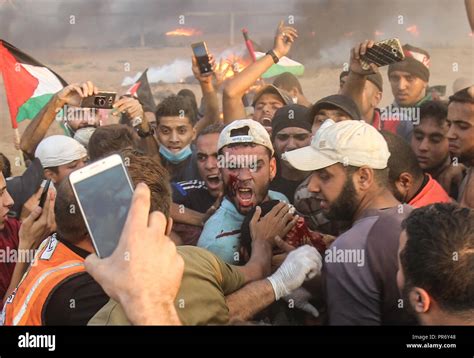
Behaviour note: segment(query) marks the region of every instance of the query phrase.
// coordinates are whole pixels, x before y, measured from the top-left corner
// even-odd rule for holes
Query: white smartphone
[[[100,258],[110,256],[116,248],[129,211],[133,194],[132,184],[125,166],[120,155],[114,154],[75,171],[70,174],[69,179],[75,196],[97,254]]]

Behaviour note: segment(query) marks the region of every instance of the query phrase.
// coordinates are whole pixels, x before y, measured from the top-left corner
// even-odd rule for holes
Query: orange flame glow
[[[227,79],[242,71],[249,64],[243,58],[233,55],[225,59],[221,59],[221,60],[216,66],[215,72],[220,76],[222,80]]]
[[[166,33],[167,36],[187,36],[185,37],[193,36],[197,36],[202,35],[202,31],[196,29],[190,28],[177,28],[177,29],[167,32]]]
[[[376,36],[383,36],[384,34],[385,33],[377,30],[374,32],[375,37]]]
[[[406,31],[410,32],[412,35],[416,36],[416,37],[420,35],[420,33],[416,25],[412,25],[412,26],[406,28]]]

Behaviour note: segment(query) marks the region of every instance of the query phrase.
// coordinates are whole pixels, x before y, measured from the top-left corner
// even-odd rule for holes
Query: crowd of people
[[[405,60],[389,65],[387,83],[374,63],[365,71],[360,58],[375,44],[370,39],[354,46],[348,56],[350,68],[334,80],[334,92],[323,98],[307,99],[297,77],[287,72],[262,85],[260,78],[273,65],[289,53],[299,34],[295,28],[279,23],[272,50],[217,88],[211,75],[201,74],[195,58],[192,65],[203,95],[200,105],[190,90],[166,97],[154,108],[127,94],[113,104],[117,124],[102,125],[96,109],[78,108],[82,98],[100,93],[92,81],[65,86],[46,104],[23,132],[20,145],[29,166],[21,176],[11,177],[9,158],[0,154],[0,295],[3,299],[2,321],[4,325],[171,325],[246,324],[287,325],[474,325],[474,83],[468,83],[444,101],[430,91],[430,54],[420,47],[404,44]],[[120,242],[111,256],[99,259],[80,209],[68,178],[72,172],[116,152],[122,156],[135,190]],[[48,129],[59,117],[66,134],[46,137]],[[44,207],[38,206],[45,178],[52,182]],[[391,106],[379,108],[383,96],[394,96]],[[113,224],[114,213],[96,213]],[[17,252],[13,260],[6,252]]]

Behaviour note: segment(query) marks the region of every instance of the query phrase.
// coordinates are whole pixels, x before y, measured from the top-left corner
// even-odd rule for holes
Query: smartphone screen
[[[196,57],[201,57],[208,56],[206,49],[206,48],[203,42],[199,43],[198,43],[193,46],[193,50]]]
[[[207,48],[205,42],[198,42],[200,43],[195,43],[191,45],[199,67],[201,74],[205,74],[210,73],[213,71],[209,62],[209,58]]]
[[[95,248],[99,257],[106,257],[111,255],[116,248],[130,208],[133,191],[124,165],[120,163],[91,176],[87,177],[72,184],[74,189]]]

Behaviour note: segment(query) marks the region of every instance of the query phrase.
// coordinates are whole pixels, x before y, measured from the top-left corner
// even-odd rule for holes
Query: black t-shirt
[[[200,213],[204,213],[213,205],[216,200],[209,192],[203,181],[195,180],[191,180],[189,181],[184,181],[176,183],[172,183],[173,193],[173,202],[180,205],[184,205],[186,208],[200,212]]]
[[[87,325],[88,321],[109,301],[109,298],[98,283],[85,271],[71,277],[59,285],[51,295],[43,310],[43,316],[45,325]],[[86,258],[90,253],[67,242],[60,241],[71,250],[81,257]]]
[[[168,171],[170,175],[170,182],[177,182],[193,180],[201,180],[200,175],[197,166],[197,159],[195,151],[192,146],[193,152],[188,158],[179,163],[175,164],[168,161],[164,156],[160,154],[162,164]]]
[[[295,192],[297,188],[304,180],[294,181],[285,179],[280,176],[276,176],[271,182],[269,188],[271,190],[279,192],[284,194],[289,200],[292,205],[294,202],[294,198]]]

